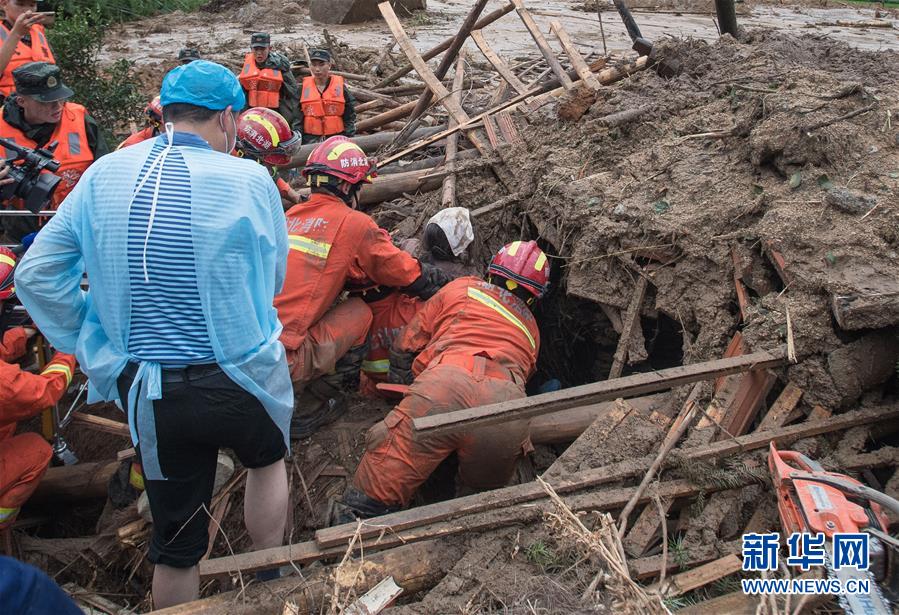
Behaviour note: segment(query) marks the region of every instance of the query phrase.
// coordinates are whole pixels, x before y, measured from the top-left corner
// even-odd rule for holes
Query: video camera
[[[13,198],[21,198],[26,208],[35,214],[44,209],[49,202],[61,178],[53,174],[61,164],[53,158],[56,142],[50,144],[47,148],[33,149],[18,145],[12,140],[0,138],[0,144],[9,152],[14,152],[17,156],[6,161],[10,168],[7,178],[14,179],[12,183],[0,186],[0,202],[6,202]],[[18,164],[12,164],[19,161],[23,161]]]

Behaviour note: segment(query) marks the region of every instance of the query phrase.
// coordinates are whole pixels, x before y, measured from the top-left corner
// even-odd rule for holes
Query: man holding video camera
[[[62,83],[58,66],[44,62],[31,62],[13,70],[16,91],[5,102],[0,113],[0,138],[10,139],[20,146],[31,148],[42,148],[54,142],[58,144],[52,156],[61,163],[55,174],[61,178],[50,202],[50,208],[55,210],[74,187],[87,167],[96,159],[110,151],[96,122],[81,105],[67,101],[74,92]],[[33,217],[15,217],[3,221],[4,229],[9,237],[16,241],[38,229],[38,219]],[[8,206],[22,208],[21,202],[15,198]],[[6,151],[6,159],[15,159],[15,153]]]

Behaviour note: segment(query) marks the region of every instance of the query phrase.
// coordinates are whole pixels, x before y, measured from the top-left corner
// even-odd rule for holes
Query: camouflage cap
[[[178,60],[183,64],[185,64],[197,60],[201,59],[201,55],[197,49],[191,48],[182,48],[178,54]]]
[[[313,49],[309,51],[310,61],[318,60],[325,62],[331,62],[332,58],[331,54],[328,50],[324,49]]]
[[[30,62],[15,69],[12,73],[16,92],[20,95],[30,97],[42,102],[52,102],[71,98],[75,93],[63,83],[60,76],[60,70],[58,66],[44,62]]]
[[[251,41],[250,48],[265,47],[271,47],[271,38],[270,33],[258,32],[251,35]]]

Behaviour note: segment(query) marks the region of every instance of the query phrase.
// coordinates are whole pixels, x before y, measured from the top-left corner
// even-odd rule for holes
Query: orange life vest
[[[159,134],[154,126],[148,126],[132,134],[119,144],[119,145],[116,149],[120,149],[134,145],[155,137]]]
[[[30,27],[30,46],[26,45],[21,39],[18,43],[14,53],[0,77],[0,94],[8,96],[14,91],[13,70],[26,63],[40,61],[55,64],[55,59],[47,41],[44,25],[36,24]],[[10,33],[4,24],[0,23],[0,44],[6,41]]]
[[[242,86],[248,95],[248,103],[250,107],[263,107],[273,109],[278,109],[280,97],[279,93],[284,80],[281,71],[277,69],[260,69],[257,65],[253,53],[248,53],[245,57],[244,65],[239,80]]]
[[[76,103],[68,102],[64,104],[62,116],[48,143],[59,142],[53,157],[61,163],[55,174],[63,180],[57,186],[51,201],[51,209],[56,210],[59,205],[75,186],[84,172],[94,160],[94,156],[89,146],[85,122],[86,108]],[[17,128],[6,122],[2,115],[2,108],[0,108],[0,137],[14,141],[16,144],[30,148],[36,148],[37,144],[26,136]],[[14,207],[23,208],[22,204],[17,198],[14,202]],[[13,158],[16,154],[6,151],[7,159]]]
[[[345,109],[344,82],[343,78],[339,76],[331,76],[330,81],[326,89],[320,93],[312,76],[304,78],[302,86],[301,109],[304,115],[304,123],[303,130],[304,134],[323,136],[330,136],[340,134],[344,131],[343,113]]]

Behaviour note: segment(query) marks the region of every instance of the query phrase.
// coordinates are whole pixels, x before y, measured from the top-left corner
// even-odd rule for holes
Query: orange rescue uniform
[[[512,293],[474,277],[461,277],[447,284],[425,304],[394,342],[394,351],[418,354],[412,366],[415,379],[401,403],[369,432],[366,450],[354,477],[354,487],[386,506],[407,506],[418,488],[445,458],[455,451],[458,456],[457,486],[460,493],[505,486],[513,474],[516,462],[528,443],[528,420],[480,428],[467,432],[418,440],[412,437],[412,419],[436,412],[440,413],[525,397],[524,385],[535,369],[539,346],[539,332],[536,321],[526,304]]]
[[[307,135],[330,136],[342,134],[346,130],[343,118],[346,102],[344,94],[344,82],[343,77],[332,75],[328,84],[324,91],[320,93],[313,77],[307,77],[303,79],[300,104],[304,119],[303,133]]]
[[[303,383],[333,370],[336,361],[350,349],[365,342],[372,319],[371,311],[361,299],[355,297],[334,306],[344,287],[350,270],[360,270],[375,283],[396,287],[407,287],[421,276],[419,261],[392,245],[389,238],[368,215],[350,208],[331,194],[313,193],[308,201],[296,205],[286,212],[290,251],[283,290],[274,303],[283,327],[281,340],[285,347],[293,381]]]
[[[157,130],[154,126],[148,126],[132,134],[119,144],[117,149],[121,149],[154,138],[159,134]]]
[[[401,331],[412,319],[424,303],[418,298],[410,297],[399,292],[391,292],[386,297],[366,303],[372,312],[372,322],[370,336],[370,347],[368,355],[362,363],[362,371],[360,381],[360,392],[367,396],[382,396],[376,387],[377,383],[387,381],[389,368],[389,352],[394,340]]]
[[[17,365],[9,362],[21,357],[25,353],[26,337],[24,329],[16,328],[5,332],[0,350],[0,530],[13,522],[21,507],[33,493],[49,464],[52,457],[52,449],[43,437],[35,433],[15,434],[17,421],[32,418],[48,407],[58,402],[71,380],[75,365],[74,356],[57,353],[40,375],[25,372]]]
[[[239,78],[240,84],[247,93],[248,107],[263,107],[273,109],[278,109],[280,102],[280,91],[284,81],[282,73],[279,69],[266,68],[260,69],[257,64],[253,53],[248,53],[245,57],[244,65]]]
[[[62,116],[48,143],[56,141],[58,145],[54,153],[54,158],[60,162],[59,169],[53,173],[61,178],[51,200],[51,209],[55,211],[67,195],[72,191],[82,175],[94,160],[94,155],[89,145],[85,121],[86,115],[86,108],[76,103],[66,102],[63,107]],[[0,112],[0,137],[14,141],[18,145],[36,149],[37,144],[25,136],[22,131],[5,121]],[[23,205],[20,199],[15,199],[12,204],[21,209]],[[7,152],[6,157],[11,158],[14,154]]]
[[[40,24],[31,25],[29,32],[30,46],[20,39],[12,56],[0,77],[0,94],[8,96],[15,90],[12,72],[18,67],[31,62],[43,62],[55,64],[55,59],[48,43],[44,26]],[[10,29],[0,22],[0,43],[5,42],[10,34]]]

